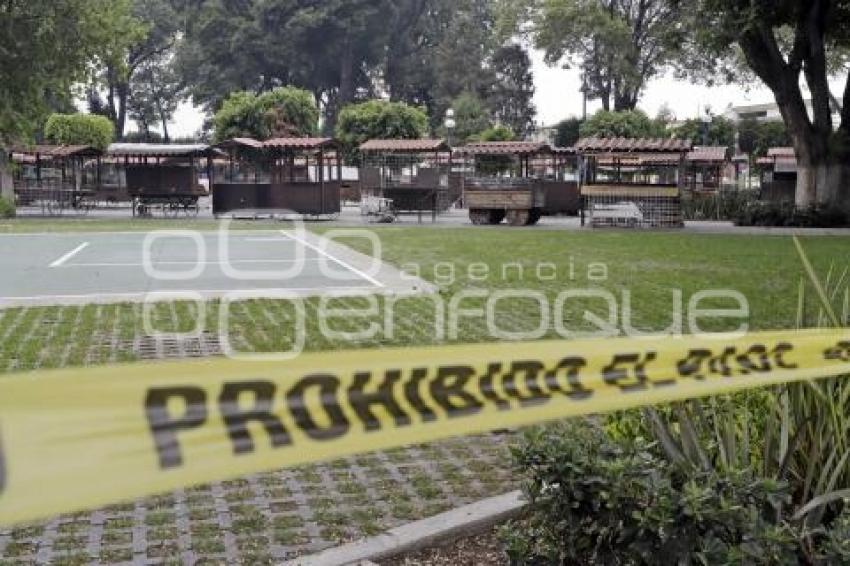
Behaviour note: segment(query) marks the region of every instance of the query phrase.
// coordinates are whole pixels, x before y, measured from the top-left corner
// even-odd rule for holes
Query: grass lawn
[[[149,560],[180,564],[187,552],[206,563],[268,563],[374,533],[472,501],[516,488],[506,450],[511,438],[484,435],[389,451],[184,490],[71,517],[0,533],[0,563],[34,563],[38,549],[48,549],[53,563],[78,564],[131,560],[141,549]],[[353,341],[323,338],[316,319],[318,300],[307,301],[308,350],[493,340],[482,320],[462,318],[457,338],[435,336],[435,302],[474,288],[492,290],[525,289],[542,293],[550,302],[565,289],[599,289],[611,292],[622,306],[624,291],[632,293],[633,325],[649,332],[670,325],[673,289],[681,290],[685,301],[703,289],[732,289],[744,294],[751,308],[750,326],[755,329],[788,328],[795,326],[798,288],[803,272],[790,237],[697,235],[681,233],[591,232],[430,227],[378,227],[385,260],[410,271],[417,264],[419,275],[441,286],[437,296],[405,298],[397,303],[394,334]],[[10,379],[17,370],[218,353],[215,308],[209,309],[208,334],[189,340],[163,340],[144,335],[141,305],[120,304],[74,307],[14,308],[0,311],[0,372]],[[234,305],[230,336],[236,346],[249,352],[290,348],[292,307],[279,301],[261,300]],[[817,237],[803,240],[811,259],[821,275],[832,271],[836,279],[850,263],[850,237]],[[90,230],[143,229],[177,227],[174,222],[14,222],[15,229]],[[501,328],[534,328],[539,320],[532,303],[505,300],[496,317]],[[194,311],[186,303],[160,305],[155,317],[159,330],[185,331],[194,326]],[[570,329],[592,329],[582,318],[584,308],[603,314],[600,301],[589,300],[564,310],[564,322]],[[384,320],[384,312],[364,320],[353,317],[336,322],[334,329],[354,331]],[[482,307],[486,299],[465,300],[463,308]],[[834,300],[841,306],[848,287],[846,279]],[[368,252],[365,241],[351,238],[347,243]],[[338,301],[351,306],[364,306],[361,298]],[[199,221],[187,227],[216,227]],[[245,223],[248,228],[263,229],[265,224]],[[330,226],[314,225],[316,232],[330,230]],[[557,336],[551,326],[546,335]]]
[[[335,331],[358,332],[377,322],[381,329],[372,337],[353,340],[323,337],[317,318],[318,300],[307,300],[307,350],[429,344],[446,341],[477,342],[493,340],[483,318],[460,317],[457,337],[436,334],[436,300],[443,299],[446,305],[461,291],[473,289],[501,290],[520,289],[543,293],[552,305],[560,292],[570,289],[608,290],[617,301],[617,324],[622,325],[627,292],[631,305],[631,326],[645,332],[660,332],[673,322],[674,290],[681,290],[685,311],[692,296],[699,291],[725,289],[740,292],[747,300],[751,313],[747,322],[753,330],[794,327],[798,289],[803,271],[789,236],[737,236],[631,232],[571,232],[499,229],[383,227],[375,229],[383,245],[383,259],[440,285],[439,296],[398,299],[392,312],[393,332],[385,325],[384,299],[377,314],[367,318],[334,319],[330,324]],[[141,306],[130,304],[8,309],[0,312],[0,372],[150,358],[202,355],[217,350],[217,302],[207,309],[206,334],[200,339],[183,343],[156,343],[143,333]],[[293,306],[278,301],[260,300],[232,305],[229,337],[238,350],[266,352],[291,349]],[[803,241],[814,266],[824,276],[832,270],[834,278],[850,265],[850,237],[809,237]],[[507,330],[534,330],[540,323],[540,310],[531,299],[507,299],[500,302],[495,317],[500,328]],[[598,298],[570,300],[563,310],[563,325],[573,332],[598,330],[583,317],[585,309],[607,319],[608,305]],[[184,332],[194,327],[194,311],[186,304],[164,304],[156,311],[156,328],[162,331]],[[365,299],[352,298],[333,300],[332,307],[366,308]],[[483,308],[487,299],[466,299],[460,304],[465,309]],[[713,330],[738,328],[739,320],[704,325]],[[345,242],[368,252],[368,243],[360,238]],[[558,337],[552,321],[546,337]],[[844,293],[835,297],[839,309],[843,308]],[[735,306],[727,301],[714,304],[718,307]],[[320,232],[331,228],[318,226]]]

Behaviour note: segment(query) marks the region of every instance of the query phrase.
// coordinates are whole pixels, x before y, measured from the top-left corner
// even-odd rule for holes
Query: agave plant
[[[765,390],[677,404],[664,410],[644,409],[644,421],[669,460],[700,471],[712,470],[721,475],[736,470],[744,470],[788,485],[793,496],[789,509],[778,503],[775,510],[777,520],[795,523],[803,533],[823,533],[840,513],[846,500],[850,500],[850,378],[830,378],[790,384]],[[805,272],[799,286],[797,327],[847,327],[850,320],[850,268],[830,268],[824,279],[819,278],[800,241],[795,237],[794,242]]]

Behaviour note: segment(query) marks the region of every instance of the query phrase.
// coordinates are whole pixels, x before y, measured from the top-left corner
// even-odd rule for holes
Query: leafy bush
[[[531,430],[513,455],[524,480],[524,489],[532,504],[528,518],[505,528],[502,535],[516,564],[850,564],[850,451],[846,438],[850,425],[850,381],[845,377],[818,380],[615,414],[606,418],[604,428],[590,420]],[[794,240],[810,284],[799,286],[797,323],[801,327],[820,325],[828,319],[836,328],[849,319],[847,302],[842,317],[838,312],[845,276],[834,277],[834,265],[824,282],[815,273],[801,243]],[[817,303],[814,309],[807,303],[812,295]],[[819,292],[808,294],[809,286]]]
[[[16,214],[16,209],[14,203],[4,197],[0,197],[0,218],[13,218]]]
[[[667,137],[667,133],[663,125],[652,120],[643,112],[639,110],[615,112],[601,110],[581,124],[580,129],[581,137],[616,137],[639,138],[646,137],[650,138]]]
[[[516,136],[511,128],[501,125],[497,125],[483,131],[477,135],[473,136],[470,140],[485,142],[512,141],[516,140]]]
[[[369,139],[419,139],[426,134],[428,126],[428,116],[424,110],[399,102],[392,102],[380,100],[371,100],[366,102],[345,106],[339,113],[336,130],[336,136],[344,145],[349,152],[354,150]]]
[[[685,220],[717,220],[732,221],[737,219],[743,210],[756,200],[758,196],[755,191],[740,191],[723,191],[710,195],[692,195],[682,198],[682,209]]]
[[[234,92],[225,101],[213,119],[216,141],[222,141],[236,137],[249,137],[262,140],[278,137],[301,137],[315,134],[318,126],[319,112],[312,95],[308,91],[292,87],[282,87],[259,95],[249,92]]]
[[[813,555],[829,563],[845,561],[850,556],[846,539],[850,515],[844,511],[837,516],[832,528],[813,537],[802,522],[793,520],[786,512],[792,497],[789,483],[759,476],[744,468],[720,472],[711,467],[693,468],[670,462],[656,444],[638,440],[616,442],[598,426],[587,421],[576,421],[566,424],[532,429],[514,452],[515,462],[525,477],[524,490],[531,504],[528,517],[508,525],[500,533],[514,564],[796,564]]]
[[[82,145],[91,146],[101,150],[107,149],[114,139],[114,126],[110,120],[102,116],[83,114],[53,114],[48,118],[44,132],[45,136],[50,142],[61,145]]]
[[[743,226],[806,227],[819,227],[823,228],[842,227],[850,225],[850,212],[846,209],[834,206],[815,206],[804,209],[798,208],[793,202],[773,202],[753,201],[743,206],[735,217],[736,224]]]

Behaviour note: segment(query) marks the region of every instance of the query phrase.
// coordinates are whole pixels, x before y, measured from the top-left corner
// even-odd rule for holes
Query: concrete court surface
[[[274,298],[283,294],[311,296],[329,293],[350,294],[403,294],[430,291],[430,284],[406,276],[391,266],[332,241],[328,241],[307,231],[271,230],[267,231],[231,232],[221,240],[218,232],[191,232],[27,234],[0,235],[0,308],[14,306],[138,302],[156,297],[161,300],[191,300],[193,293],[207,299],[224,297],[236,293],[246,293],[248,298]]]

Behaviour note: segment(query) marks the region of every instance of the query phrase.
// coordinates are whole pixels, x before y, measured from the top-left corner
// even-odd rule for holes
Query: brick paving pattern
[[[238,480],[191,488],[91,512],[55,518],[43,524],[0,530],[0,565],[52,564],[63,565],[102,564],[269,564],[332,547],[485,498],[517,489],[516,480],[511,477],[509,447],[514,437],[509,434],[486,434],[351,457],[331,462],[246,477]],[[140,305],[121,305],[0,310],[0,374],[33,369],[130,361],[220,355],[221,348],[215,328],[191,339],[144,335]],[[232,340],[246,350],[288,347],[285,336],[275,336],[274,321],[286,317],[282,306],[260,301],[234,313],[252,323],[238,326]],[[400,318],[397,344],[430,342],[421,322],[428,314],[410,312]],[[169,331],[184,330],[182,306],[165,305],[154,319]],[[311,333],[309,349],[327,349],[339,346]]]

